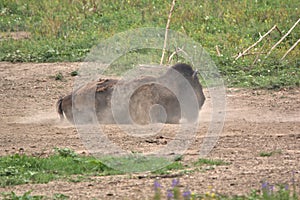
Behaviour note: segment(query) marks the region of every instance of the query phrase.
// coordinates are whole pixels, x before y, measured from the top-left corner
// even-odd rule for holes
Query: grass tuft
[[[268,152],[264,152],[264,151],[259,153],[259,156],[264,157],[268,157],[272,156],[276,154],[282,154],[282,152],[279,148],[279,150],[276,150]]]
[[[204,165],[218,166],[223,165],[228,165],[230,164],[221,160],[217,160],[209,159],[200,158],[199,160],[193,163],[195,166]]]

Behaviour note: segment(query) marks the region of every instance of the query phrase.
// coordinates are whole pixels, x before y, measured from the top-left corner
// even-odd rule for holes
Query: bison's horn
[[[198,71],[197,69],[196,69],[193,74],[192,77],[194,80],[196,78]]]

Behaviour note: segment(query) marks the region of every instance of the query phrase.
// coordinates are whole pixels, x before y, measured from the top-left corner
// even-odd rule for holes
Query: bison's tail
[[[62,106],[63,97],[59,97],[61,98],[57,101],[56,106],[57,112],[59,115],[61,120],[65,119],[64,118],[64,116]]]

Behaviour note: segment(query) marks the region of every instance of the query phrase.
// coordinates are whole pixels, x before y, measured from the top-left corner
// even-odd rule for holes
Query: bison
[[[123,124],[129,124],[134,123],[138,124],[163,123],[169,123],[173,124],[180,123],[182,118],[189,122],[195,122],[198,118],[199,111],[204,103],[205,99],[201,85],[197,76],[197,71],[194,71],[190,65],[179,63],[169,68],[163,75],[156,77],[146,76],[128,81],[124,81],[116,79],[106,79],[102,78],[97,81],[91,82],[83,86],[57,101],[57,111],[61,119],[64,119],[64,115],[71,123],[93,123],[95,119],[102,124],[118,123]]]

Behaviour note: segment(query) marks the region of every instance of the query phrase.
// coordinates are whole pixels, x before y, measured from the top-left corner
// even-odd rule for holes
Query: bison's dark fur
[[[182,118],[190,122],[197,120],[199,112],[205,100],[201,85],[195,72],[188,64],[176,64],[167,70],[165,74],[157,78],[151,77],[144,77],[132,80],[124,84],[116,79],[102,79],[88,84],[78,89],[71,94],[59,99],[57,103],[57,110],[62,120],[65,116],[71,123],[92,123],[95,117],[94,112],[99,123],[131,123],[146,124],[159,122],[168,123],[179,123]],[[180,101],[189,102],[185,100],[193,97],[195,104],[189,105],[185,105]],[[113,102],[116,107],[113,113],[112,108],[112,94],[118,94],[118,98]],[[124,91],[129,88],[134,88],[133,92],[129,94]],[[188,88],[192,88],[193,94],[187,92]],[[129,104],[123,101],[129,98]],[[73,116],[77,116],[75,121]],[[120,85],[125,87],[119,87]]]

